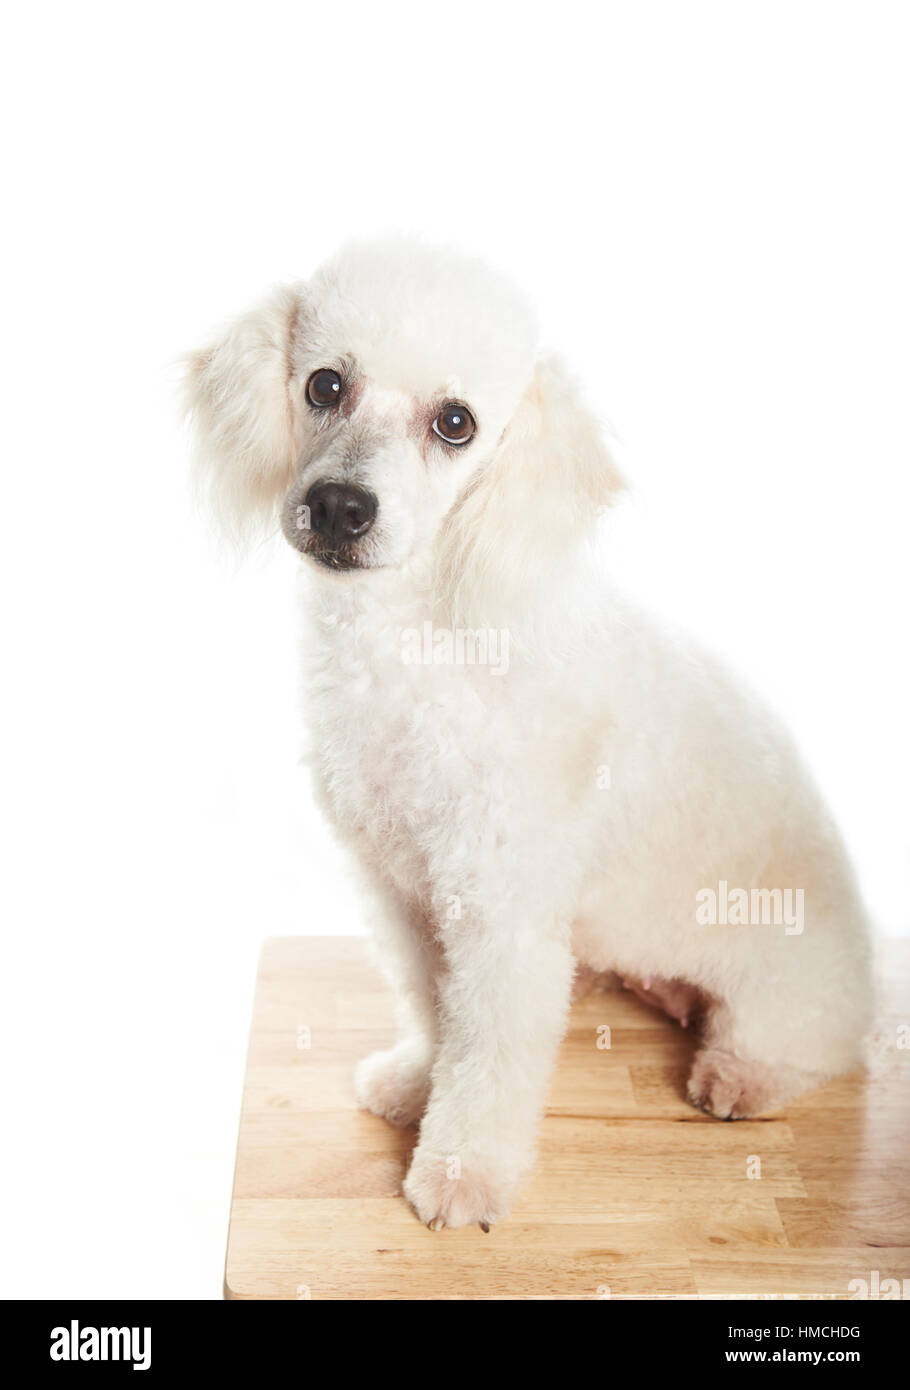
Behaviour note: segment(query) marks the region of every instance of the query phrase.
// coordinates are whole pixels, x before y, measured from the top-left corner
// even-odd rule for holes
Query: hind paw
[[[772,1107],[776,1102],[775,1094],[778,1089],[773,1070],[761,1063],[745,1061],[734,1054],[717,1048],[705,1048],[696,1055],[688,1083],[688,1096],[693,1105],[721,1119],[735,1119],[746,1118]]]

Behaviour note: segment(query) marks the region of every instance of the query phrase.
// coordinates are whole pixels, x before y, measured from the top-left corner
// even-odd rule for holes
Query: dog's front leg
[[[446,925],[441,934],[444,960],[439,982],[440,1036],[430,1095],[404,1191],[419,1217],[434,1229],[478,1223],[486,1227],[507,1214],[516,1190],[533,1162],[537,1132],[555,1056],[566,1023],[574,965],[566,930],[540,920],[514,924],[486,921],[472,916]]]
[[[378,885],[378,896],[384,908],[373,928],[385,972],[396,992],[400,1040],[392,1047],[370,1054],[359,1063],[355,1072],[355,1093],[361,1107],[400,1126],[417,1123],[426,1108],[437,1041],[437,1018],[435,980],[440,952],[433,935],[431,924],[417,905],[407,901],[383,885]]]

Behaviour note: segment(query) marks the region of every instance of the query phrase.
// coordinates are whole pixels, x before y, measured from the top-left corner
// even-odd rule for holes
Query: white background
[[[637,494],[616,519],[611,543],[632,584],[726,651],[789,718],[839,815],[882,930],[908,928],[908,369],[910,365],[908,7],[878,3],[470,3],[296,4],[19,5],[7,15],[0,87],[4,140],[2,587],[4,596],[2,1094],[3,1296],[218,1297],[245,1044],[258,943],[266,934],[360,930],[359,909],[296,763],[291,553],[275,542],[242,567],[218,557],[186,494],[186,440],[176,416],[174,360],[275,281],[304,276],[343,239],[372,230],[415,229],[482,252],[512,272],[537,301],[547,341],[565,350],[618,435]]]

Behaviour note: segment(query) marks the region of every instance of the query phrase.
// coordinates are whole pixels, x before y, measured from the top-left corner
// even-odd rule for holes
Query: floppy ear
[[[580,401],[576,387],[557,358],[540,360],[529,386],[505,432],[492,460],[474,476],[445,522],[436,556],[436,597],[452,627],[504,626],[528,610],[534,591],[545,584],[571,548],[582,544],[593,533],[599,512],[617,498],[626,485],[604,443],[600,426]]]
[[[280,288],[259,308],[234,320],[214,345],[189,357],[185,383],[185,397],[195,436],[194,472],[198,484],[226,531],[236,539],[257,526],[270,522],[294,476],[295,449],[294,412],[289,390],[291,344],[301,299],[297,287]]]

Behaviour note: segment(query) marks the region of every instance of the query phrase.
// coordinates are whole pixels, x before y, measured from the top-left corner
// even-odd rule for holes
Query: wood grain
[[[477,1228],[431,1233],[415,1218],[399,1193],[415,1136],[356,1109],[351,1073],[358,1058],[394,1040],[393,1003],[360,938],[273,938],[264,944],[259,970],[241,1119],[225,1276],[225,1295],[236,1299],[633,1299],[762,1298],[849,1299],[851,1279],[910,1279],[910,1050],[902,1046],[901,1027],[910,1025],[910,943],[890,943],[883,960],[886,983],[867,1073],[838,1080],[769,1118],[724,1125],[691,1109],[683,1090],[694,1042],[689,1035],[624,992],[596,993],[576,1002],[553,1082],[535,1171],[508,1220],[486,1235]],[[610,1049],[597,1047],[598,1029],[610,1028]]]

